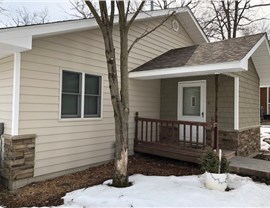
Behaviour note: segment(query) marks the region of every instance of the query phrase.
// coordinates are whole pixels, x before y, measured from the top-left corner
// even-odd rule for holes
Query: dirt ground
[[[90,168],[86,170],[42,182],[34,183],[20,189],[13,193],[8,192],[5,188],[0,186],[0,206],[4,206],[12,208],[20,207],[43,206],[54,206],[63,204],[62,197],[68,192],[78,189],[100,184],[104,181],[112,177],[113,167],[113,163],[111,162],[106,164]],[[199,174],[201,173],[197,165],[179,161],[146,155],[136,155],[129,158],[129,174],[132,175],[138,173],[146,175],[158,175],[162,176],[175,175],[179,176],[186,175]]]

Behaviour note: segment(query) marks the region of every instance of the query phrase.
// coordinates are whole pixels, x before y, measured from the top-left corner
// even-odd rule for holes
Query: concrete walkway
[[[231,171],[235,173],[240,174],[251,176],[255,176],[264,178],[268,180],[270,179],[270,161],[260,160],[261,159],[256,159],[245,157],[236,156],[229,161],[231,161],[230,165],[231,169]]]

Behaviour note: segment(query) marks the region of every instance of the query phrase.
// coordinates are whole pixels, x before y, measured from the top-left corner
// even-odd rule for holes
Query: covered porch
[[[212,43],[208,43],[184,48],[173,49],[153,59],[130,72],[129,77],[138,80],[160,80],[160,106],[159,117],[148,117],[139,112],[135,118],[135,137],[134,148],[135,152],[142,152],[186,161],[198,163],[207,146],[217,149],[221,148],[226,157],[231,158],[236,154],[244,156],[254,154],[259,148],[259,86],[264,66],[258,62],[258,57],[268,50],[267,37],[263,34],[256,35]]]

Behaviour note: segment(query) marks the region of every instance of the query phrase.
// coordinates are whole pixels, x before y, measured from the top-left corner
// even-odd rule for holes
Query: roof
[[[210,43],[205,43],[188,47],[182,48],[173,49],[153,59],[133,70],[132,72],[144,71],[149,70],[162,69],[166,68],[167,69],[177,67],[191,66],[200,65],[214,64],[219,63],[239,61],[243,59],[247,54],[254,46],[264,35],[264,33],[259,34],[237,38],[221,41]]]
[[[21,52],[33,49],[32,48],[32,40],[36,38],[53,35],[62,34],[79,31],[85,30],[89,30],[98,28],[97,21],[93,18],[91,19],[83,19],[66,21],[43,24],[25,26],[0,29],[0,58],[7,56],[15,52]],[[146,20],[152,18],[156,18],[168,16],[172,11],[175,11],[175,16],[183,26],[190,36],[194,43],[198,43],[209,42],[207,38],[189,8],[182,7],[181,8],[173,9],[159,10],[144,12],[140,12],[135,21]],[[115,25],[118,21],[118,15],[115,18]],[[132,14],[128,15],[128,19],[131,19]]]
[[[259,34],[221,41],[210,43],[205,43],[193,46],[171,50],[155,58],[133,70],[129,74],[130,78],[147,80],[156,79],[160,79],[180,77],[195,76],[218,74],[224,73],[233,76],[238,76],[230,72],[239,72],[248,70],[249,60],[251,57],[260,79],[260,86],[270,86],[270,51],[268,39],[266,33],[264,34]]]

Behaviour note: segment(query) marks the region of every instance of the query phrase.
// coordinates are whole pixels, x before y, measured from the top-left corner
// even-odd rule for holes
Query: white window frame
[[[102,120],[103,118],[103,75],[96,73],[86,72],[82,70],[77,70],[64,68],[60,68],[60,75],[59,100],[59,113],[58,117],[59,121],[74,121],[93,120]],[[63,71],[66,71],[76,73],[81,73],[82,80],[81,85],[82,83],[81,96],[81,116],[78,118],[62,118],[61,112],[62,102],[62,93]],[[100,97],[100,116],[98,117],[84,117],[84,106],[85,84],[85,74],[96,76],[98,76],[101,78],[100,81],[100,92],[101,90]]]

